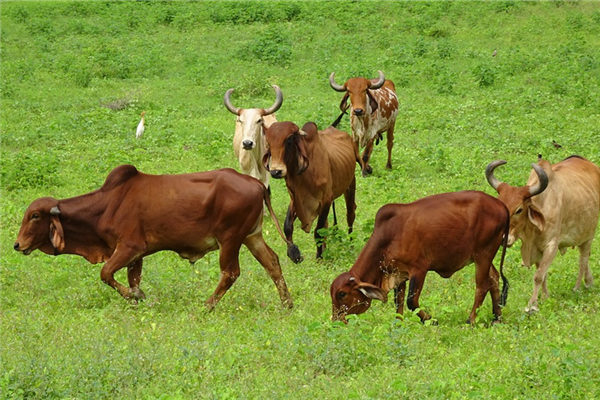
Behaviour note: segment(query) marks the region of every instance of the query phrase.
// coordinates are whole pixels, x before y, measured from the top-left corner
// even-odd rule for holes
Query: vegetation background
[[[330,399],[433,398],[500,398],[599,399],[600,294],[597,286],[574,293],[578,254],[574,249],[554,260],[549,277],[550,298],[541,303],[539,314],[528,316],[523,311],[532,289],[532,270],[521,267],[519,245],[508,250],[505,272],[512,284],[502,324],[492,327],[491,300],[486,299],[474,328],[464,324],[474,297],[474,267],[468,266],[448,280],[429,274],[420,303],[440,322],[438,326],[422,325],[411,312],[396,320],[392,302],[374,304],[368,312],[351,320],[347,326],[330,321],[329,285],[334,277],[350,268],[369,236],[377,208],[389,202],[409,202],[434,193],[472,189],[495,194],[484,179],[484,167],[494,159],[509,161],[496,175],[515,186],[524,184],[539,152],[553,163],[575,153],[600,164],[600,4],[592,2],[346,2],[19,2],[1,2],[1,113],[0,398],[219,398],[326,398]],[[245,248],[241,255],[242,275],[212,313],[206,313],[202,304],[215,288],[219,272],[216,251],[193,265],[166,251],[146,258],[142,285],[148,300],[133,305],[99,280],[99,268],[76,256],[53,257],[37,252],[26,258],[12,249],[24,210],[33,199],[44,196],[72,197],[98,188],[112,167],[130,162],[146,173],[177,173],[237,166],[231,147],[235,118],[221,105],[224,92],[234,87],[233,103],[241,107],[265,107],[273,103],[271,84],[279,84],[286,98],[277,119],[328,126],[337,116],[341,95],[329,87],[327,76],[334,70],[339,83],[351,76],[375,77],[379,69],[395,82],[400,101],[392,170],[385,171],[385,147],[380,144],[373,153],[374,176],[358,179],[356,233],[348,236],[343,218],[338,229],[331,229],[324,260],[315,261],[313,237],[297,229],[296,239],[306,258],[300,266],[291,264],[271,221],[265,221],[266,240],[279,255],[296,306],[290,311],[282,310],[274,285]],[[272,190],[276,214],[283,220],[288,200],[284,182],[274,180]],[[600,239],[592,248],[591,267],[600,281]],[[134,134],[141,110],[146,110],[147,131],[139,141]],[[338,202],[338,215],[343,215],[343,202]],[[347,117],[341,127],[349,130]]]

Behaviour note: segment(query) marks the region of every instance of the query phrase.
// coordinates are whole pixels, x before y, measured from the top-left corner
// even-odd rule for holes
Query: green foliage
[[[542,301],[538,315],[522,313],[531,293],[533,271],[520,267],[519,244],[508,250],[504,270],[512,286],[501,324],[492,326],[491,303],[486,299],[472,328],[463,324],[473,303],[474,267],[468,266],[448,279],[428,274],[420,304],[439,323],[422,325],[417,315],[407,310],[396,319],[393,301],[374,302],[367,313],[350,317],[348,325],[331,322],[330,282],[352,266],[372,232],[376,211],[386,203],[409,202],[434,193],[470,189],[493,193],[482,173],[492,159],[508,160],[498,177],[514,185],[525,184],[531,164],[540,152],[553,163],[575,153],[600,163],[600,53],[600,11],[594,2],[412,2],[362,1],[49,2],[2,2],[0,77],[0,184],[0,398],[108,398],[181,399],[194,398],[316,398],[339,399],[438,398],[457,399],[552,398],[591,399],[600,397],[597,381],[600,293],[596,287],[573,292],[579,254],[571,250],[555,259],[548,278],[549,298]],[[264,221],[264,237],[278,255],[296,307],[283,311],[271,280],[247,250],[240,252],[241,276],[211,314],[202,305],[219,280],[218,252],[210,253],[193,265],[166,251],[145,258],[142,286],[148,298],[136,305],[125,301],[99,279],[99,268],[76,256],[53,257],[36,251],[27,257],[11,250],[25,209],[37,197],[67,198],[99,188],[111,168],[127,162],[148,173],[176,173],[239,166],[230,146],[236,119],[222,105],[225,90],[234,87],[233,102],[239,107],[268,107],[274,100],[271,84],[281,86],[285,101],[276,118],[301,124],[315,120],[322,129],[338,117],[341,95],[330,88],[326,78],[334,71],[339,83],[352,76],[376,77],[379,69],[395,83],[400,102],[393,152],[393,170],[385,170],[386,140],[375,147],[372,158],[373,176],[363,179],[357,171],[356,218],[353,233],[347,234],[344,200],[336,200],[337,227],[330,220],[323,260],[315,260],[314,234],[305,234],[296,222],[294,238],[306,260],[297,266],[285,257],[286,247],[269,218]],[[284,182],[272,179],[273,206],[282,223],[289,200]],[[600,238],[597,233],[589,262],[598,279]],[[146,131],[140,140],[133,136],[142,111],[146,111]],[[126,272],[121,269],[115,278],[126,283]],[[346,116],[340,129],[351,130]]]

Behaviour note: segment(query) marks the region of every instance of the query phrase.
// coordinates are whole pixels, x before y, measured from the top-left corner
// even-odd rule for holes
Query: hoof
[[[540,309],[536,306],[529,306],[525,308],[525,313],[526,313],[530,315],[537,313],[539,310]]]
[[[303,258],[297,245],[293,244],[289,245],[288,244],[287,254],[290,259],[295,263],[297,264],[303,261]]]
[[[373,171],[371,166],[369,165],[367,165],[362,171],[362,176],[365,177],[366,177],[372,174]]]
[[[135,287],[130,289],[130,298],[137,300],[144,300],[146,297],[144,293],[139,287]]]
[[[392,169],[392,165],[390,164],[386,164],[386,167],[384,167],[388,170],[391,170]]]

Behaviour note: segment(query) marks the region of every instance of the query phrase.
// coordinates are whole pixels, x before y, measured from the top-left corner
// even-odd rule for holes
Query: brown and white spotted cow
[[[391,155],[393,144],[393,135],[398,108],[398,100],[393,82],[385,79],[383,71],[379,71],[379,78],[370,80],[362,77],[349,78],[343,85],[336,84],[334,77],[336,73],[332,72],[329,78],[330,84],[334,90],[345,93],[340,104],[340,109],[344,112],[348,109],[347,100],[350,99],[351,117],[351,125],[355,147],[355,151],[358,157],[360,146],[365,148],[362,156],[358,160],[364,177],[372,173],[372,167],[368,164],[373,148],[374,141],[381,139],[381,134],[387,130],[387,143],[388,157],[386,166],[387,170],[392,168]]]

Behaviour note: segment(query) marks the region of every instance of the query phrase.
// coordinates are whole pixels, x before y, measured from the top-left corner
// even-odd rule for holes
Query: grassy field
[[[553,163],[575,153],[600,164],[600,5],[592,2],[170,2],[1,2],[0,293],[0,398],[76,398],[209,399],[278,398],[374,399],[391,398],[599,399],[600,293],[598,286],[573,293],[579,255],[574,249],[555,259],[548,278],[550,297],[540,303],[540,313],[529,316],[523,312],[532,290],[533,270],[521,267],[519,244],[508,250],[505,271],[511,286],[502,324],[493,326],[489,296],[481,307],[475,327],[464,325],[474,297],[474,266],[468,266],[448,280],[428,274],[420,304],[440,323],[422,325],[416,315],[406,311],[403,322],[395,318],[393,302],[378,303],[346,325],[331,322],[330,281],[350,268],[372,231],[375,212],[386,202],[409,202],[430,194],[467,189],[496,194],[484,179],[484,167],[495,158],[509,161],[496,175],[513,185],[523,185],[539,152]],[[168,251],[146,257],[142,285],[148,299],[138,304],[128,303],[99,279],[100,267],[75,256],[54,257],[37,252],[27,257],[11,250],[25,209],[37,197],[67,198],[99,188],[111,168],[127,162],[148,173],[179,173],[238,166],[231,147],[235,119],[221,103],[226,89],[234,87],[233,103],[239,107],[269,107],[274,100],[271,83],[281,86],[285,100],[277,115],[279,121],[316,122],[322,129],[336,119],[341,95],[330,88],[326,78],[335,70],[338,82],[355,75],[375,77],[378,69],[395,82],[400,102],[392,171],[385,171],[385,146],[378,145],[372,159],[374,175],[363,179],[357,169],[357,218],[353,235],[347,235],[345,222],[331,231],[324,260],[316,261],[313,238],[296,227],[295,239],[306,257],[302,264],[292,265],[270,219],[264,225],[266,240],[278,254],[296,307],[283,311],[273,283],[247,250],[242,250],[240,278],[211,314],[202,305],[215,288],[219,274],[216,251],[192,266]],[[289,200],[283,181],[272,181],[273,204],[281,222]],[[590,263],[600,282],[600,236],[597,232]],[[142,110],[146,111],[147,131],[139,141],[134,134]],[[338,216],[344,213],[343,202],[338,200]],[[349,131],[347,117],[340,127]],[[121,270],[116,279],[127,281]]]

